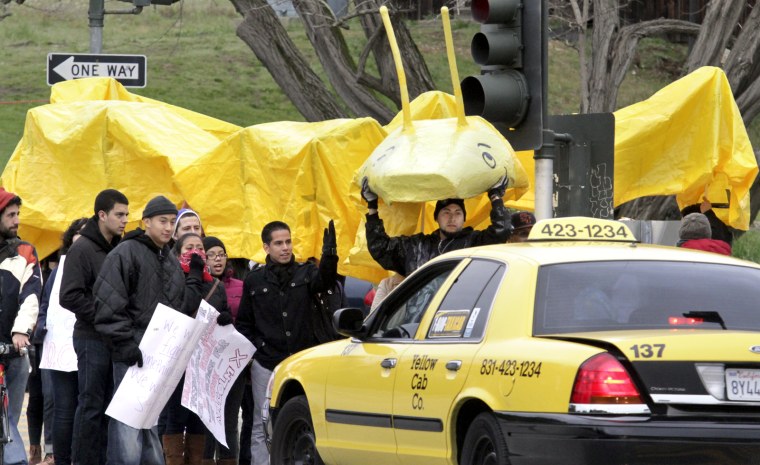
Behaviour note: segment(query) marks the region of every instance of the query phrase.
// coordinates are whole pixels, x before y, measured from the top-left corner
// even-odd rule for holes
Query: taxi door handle
[[[397,361],[396,359],[392,358],[385,358],[381,363],[381,367],[384,368],[388,369],[395,368]]]
[[[463,363],[459,360],[455,360],[447,362],[446,367],[448,370],[453,371],[457,371],[461,368],[462,364]]]

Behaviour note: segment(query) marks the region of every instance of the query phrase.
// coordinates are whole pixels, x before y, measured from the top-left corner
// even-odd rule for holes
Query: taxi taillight
[[[571,399],[571,404],[643,404],[642,400],[638,390],[624,366],[613,356],[608,353],[602,353],[591,358],[584,362],[579,369],[573,388]]]

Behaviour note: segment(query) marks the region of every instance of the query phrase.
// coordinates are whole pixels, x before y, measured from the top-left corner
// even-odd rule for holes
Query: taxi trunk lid
[[[739,406],[760,408],[760,334],[753,332],[714,330],[648,330],[644,331],[591,332],[561,335],[561,339],[576,341],[606,349],[622,362],[652,407],[663,406],[698,407],[702,409],[734,409]]]

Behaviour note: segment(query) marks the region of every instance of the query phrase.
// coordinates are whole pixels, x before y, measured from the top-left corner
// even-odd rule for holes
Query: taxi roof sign
[[[584,241],[607,242],[627,242],[634,243],[638,241],[627,225],[620,221],[587,217],[565,217],[541,220],[533,226],[527,241]]]

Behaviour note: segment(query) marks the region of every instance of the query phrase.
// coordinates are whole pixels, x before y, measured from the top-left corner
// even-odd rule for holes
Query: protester
[[[707,217],[701,213],[692,213],[687,215],[682,219],[679,231],[679,240],[676,245],[680,247],[706,251],[727,255],[731,256],[731,246],[725,241],[711,238],[712,233],[710,223]]]
[[[505,175],[487,192],[491,202],[490,225],[485,230],[477,231],[470,227],[462,228],[466,217],[465,205],[462,199],[448,199],[437,201],[434,216],[440,228],[431,234],[420,233],[412,236],[389,237],[386,233],[383,222],[378,215],[378,196],[370,189],[368,178],[364,178],[362,184],[362,196],[368,205],[368,212],[366,216],[366,237],[370,254],[383,268],[407,276],[432,258],[449,251],[475,246],[490,244],[502,244],[507,241],[512,231],[502,199],[506,189],[508,180]]]
[[[41,272],[36,251],[31,244],[21,241],[17,236],[19,221],[19,212],[22,201],[18,196],[0,187],[0,299],[2,311],[0,315],[0,342],[14,345],[17,351],[30,345],[29,339],[38,314],[41,290]],[[5,379],[7,390],[7,408],[11,442],[5,445],[3,455],[5,465],[27,465],[27,459],[24,443],[18,429],[30,367],[29,360],[25,355],[5,359]]]
[[[164,409],[165,413],[165,429],[162,438],[166,465],[180,465],[184,463],[199,464],[203,459],[204,448],[208,432],[200,418],[193,412],[181,405],[182,394],[185,379],[183,375]],[[227,303],[226,291],[221,281],[211,276],[207,269],[204,269],[202,290],[205,300],[220,313],[217,322],[221,325],[230,324],[232,320]],[[173,251],[178,260],[183,271],[187,276],[190,272],[190,262],[195,255],[206,261],[206,257],[201,236],[191,232],[181,236],[174,245]]]
[[[143,357],[139,344],[159,302],[186,315],[192,315],[198,308],[202,295],[202,282],[205,265],[201,257],[193,254],[189,262],[189,272],[187,277],[168,247],[177,214],[176,206],[164,196],[157,196],[150,200],[143,211],[142,220],[145,229],[137,229],[125,235],[124,239],[106,257],[93,289],[95,300],[95,328],[105,339],[111,351],[114,389],[118,388],[129,367],[135,365],[142,367]],[[115,419],[110,420],[108,431],[107,464],[112,465],[164,465],[163,453],[156,426],[150,429],[135,429]]]
[[[49,379],[43,383],[43,372],[38,368],[42,355],[42,335],[36,330],[40,325],[36,325],[31,340],[33,350],[28,351],[29,360],[32,367],[27,384],[28,397],[26,414],[29,440],[29,465],[35,465],[43,462],[41,440],[44,426],[45,440],[46,463],[52,463],[53,459],[52,425],[53,411],[53,396]],[[40,261],[41,274],[43,285],[48,282],[48,278],[52,276],[58,265],[59,259],[58,250]],[[42,301],[40,307],[40,316],[42,313]],[[50,374],[44,374],[45,378],[49,378]],[[45,292],[43,287],[43,298]]]
[[[238,377],[231,387],[226,400],[224,410],[226,440],[228,447],[222,446],[208,430],[206,436],[204,455],[204,463],[217,463],[221,465],[237,465],[241,454],[238,427],[238,420],[244,395],[248,377],[244,371]],[[227,296],[227,302],[233,322],[237,320],[238,311],[243,289],[243,282],[233,277],[233,270],[227,266],[226,248],[222,241],[215,237],[204,237],[203,244],[206,254],[206,261],[210,274],[215,278],[222,280]],[[250,424],[248,432],[250,436]],[[247,445],[250,449],[250,441]]]
[[[201,220],[198,213],[188,208],[184,208],[179,210],[176,222],[172,234],[173,243],[175,243],[179,238],[188,233],[195,233],[202,237],[204,236]]]
[[[265,265],[252,270],[244,280],[244,289],[236,325],[239,331],[251,341],[256,348],[251,370],[253,400],[255,405],[251,446],[252,465],[268,465],[269,455],[265,441],[264,427],[261,420],[261,406],[265,404],[266,389],[271,374],[276,365],[290,355],[316,344],[312,321],[312,300],[316,294],[334,288],[336,279],[338,258],[335,230],[332,220],[324,232],[322,255],[318,266],[311,263],[297,263],[293,254],[291,232],[288,225],[278,220],[265,225],[261,233],[266,259]]]
[[[529,235],[536,222],[536,219],[533,213],[526,211],[519,211],[511,214],[511,224],[513,228],[513,232],[508,241],[510,243],[518,243],[527,241]]]
[[[88,219],[82,231],[82,239],[68,251],[62,278],[59,298],[61,306],[73,312],[76,318],[73,334],[73,343],[77,358],[77,372],[70,373],[58,371],[53,373],[56,389],[56,425],[54,433],[56,460],[60,465],[98,465],[105,462],[108,419],[104,413],[112,395],[112,373],[110,352],[102,336],[94,328],[95,305],[93,287],[107,255],[119,242],[126,226],[129,211],[127,197],[116,189],[106,189],[97,194],[94,203],[94,215]]]
[[[733,235],[730,228],[722,221],[717,216],[713,210],[713,205],[707,198],[703,198],[703,202],[684,207],[681,211],[681,216],[684,217],[692,213],[701,213],[705,215],[709,221],[711,229],[711,238],[724,241],[730,245],[732,245]]]
[[[68,431],[68,442],[58,445],[61,454],[68,458],[67,464],[71,464],[70,455],[71,439],[71,426],[73,422],[77,391],[77,372],[59,372],[67,375],[66,382],[59,384],[55,381],[54,375],[58,370],[46,369],[39,370],[44,401],[45,455],[44,460],[35,462],[47,465],[55,463],[59,453],[54,453],[56,444],[55,431]],[[54,283],[62,278],[58,276],[60,268],[54,268],[44,285],[37,322],[31,339],[36,348],[38,364],[43,354],[42,349],[45,336],[47,332],[47,315]],[[59,251],[61,256],[65,256],[70,247],[81,237],[81,232],[88,218],[79,218],[71,223],[62,236],[62,245]],[[30,401],[27,411],[30,441],[30,456],[32,456],[32,439],[37,439],[36,443],[39,451],[40,428],[33,433],[32,424],[29,420],[31,405]],[[56,408],[71,405],[68,411],[59,413]],[[64,397],[65,393],[67,398],[57,403],[53,401],[56,396]],[[56,424],[61,419],[68,418],[68,425]],[[29,388],[31,400],[32,385],[30,376]],[[34,461],[30,458],[30,465],[35,465]]]

